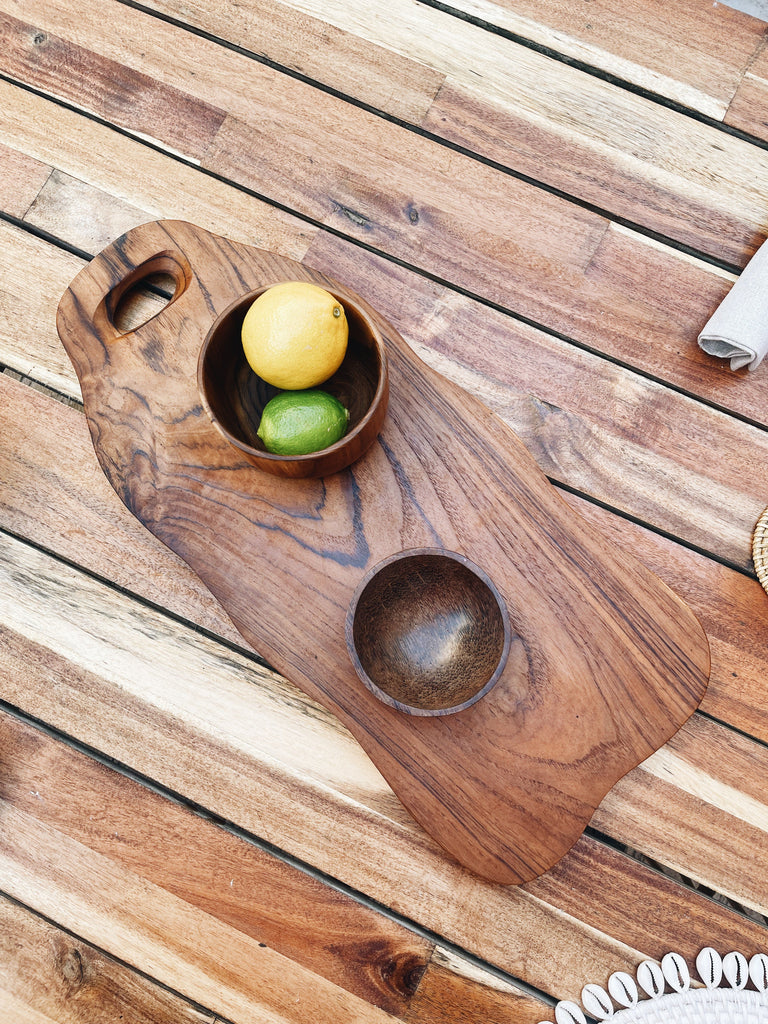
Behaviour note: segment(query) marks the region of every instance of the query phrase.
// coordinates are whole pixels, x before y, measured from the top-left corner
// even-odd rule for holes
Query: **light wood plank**
[[[493,987],[489,974],[480,968],[472,979],[462,959],[456,957],[455,970],[432,975],[433,944],[385,916],[199,816],[78,753],[7,714],[0,714],[0,734],[8,784],[3,796],[10,806],[107,859],[115,873],[127,870],[273,950],[290,960],[397,1017],[408,1011],[426,975],[438,1001],[459,989],[481,1002],[483,991]],[[508,1004],[522,1000],[522,993],[507,984]],[[415,1019],[425,1022],[428,1018],[420,1012]],[[144,912],[152,917],[151,904]]]
[[[170,215],[196,223],[202,221],[218,231],[246,237],[250,243],[300,260],[317,229],[288,214],[255,199],[127,136],[121,135],[76,113],[8,83],[0,81],[0,97],[6,113],[0,125],[0,142],[32,159],[49,164],[60,172],[51,183],[48,206],[53,219],[43,216],[43,203],[36,205],[36,225],[54,233],[62,220],[65,201],[62,188],[75,178],[92,189],[66,187],[67,203],[74,203],[73,220],[78,214],[89,222],[88,229],[100,248],[114,239],[110,232],[116,208],[126,212],[126,205],[135,209],[135,220],[128,216],[120,222],[125,227]]]
[[[550,874],[523,888],[494,886],[454,867],[403,812],[359,748],[332,718],[276,680],[263,677],[257,686],[252,667],[232,654],[220,655],[214,645],[155,614],[135,610],[129,600],[11,540],[5,545],[0,670],[7,679],[5,698],[98,749],[106,743],[112,756],[261,836],[543,990],[553,985],[552,956],[559,964],[556,995],[576,995],[588,975],[636,964],[647,941],[675,943],[681,922],[702,914],[709,936],[720,933],[737,948],[750,948],[758,941],[755,925],[721,908],[716,911],[681,889],[670,902],[670,883],[608,859],[586,838]],[[716,889],[740,870],[746,880],[739,895],[758,910],[765,902],[765,871],[754,870],[756,851],[766,847],[759,823],[739,826],[760,840],[756,847],[735,846],[730,867],[715,851],[742,803],[728,789],[729,773],[743,769],[748,740],[734,748],[732,734],[718,726],[702,737],[694,726],[681,740],[691,773],[719,782],[711,802],[671,786],[668,807],[682,819],[672,831],[694,832],[703,805],[711,826],[696,838],[703,883]],[[675,858],[678,847],[665,813],[633,815],[635,792],[641,808],[652,796],[656,778],[642,767],[624,779],[613,798],[621,805],[597,820],[604,830],[639,848]],[[623,890],[640,892],[648,915],[638,924],[632,901],[611,912],[611,930],[594,927],[605,911],[596,894],[611,904]],[[545,896],[575,885],[566,912]],[[760,808],[761,777],[756,777],[754,802]]]
[[[410,119],[440,137],[650,229],[725,260],[740,264],[768,227],[765,216],[766,195],[760,184],[768,171],[768,155],[740,139],[511,40],[439,10],[404,0],[393,0],[385,14],[375,5],[352,5],[346,0],[296,0],[284,7],[263,9],[257,0],[212,6],[197,0],[155,0],[154,9],[234,42],[241,38],[254,20],[265,26],[272,17],[280,23],[291,15],[300,22],[311,15],[353,35],[361,48],[371,44],[388,50],[396,61],[404,54],[439,72],[444,81],[424,117]],[[332,64],[319,72],[319,80],[345,92]],[[287,59],[282,46],[265,40],[265,53],[280,63]],[[682,31],[667,44],[685,55],[691,39]],[[389,90],[383,90],[375,106],[397,115],[389,101]],[[616,19],[633,17],[622,4]],[[288,65],[302,59],[300,44]]]
[[[632,843],[652,858],[663,851],[664,863],[710,886],[716,878],[715,889],[764,916],[768,914],[768,879],[765,830],[768,825],[768,775],[764,746],[758,746],[735,733],[721,735],[718,725],[697,716],[664,747],[639,768],[629,787],[627,778],[611,791],[592,821],[599,828],[608,825],[620,838],[632,834]],[[659,843],[660,832],[665,832],[668,838]]]
[[[768,114],[766,114],[766,104],[768,100],[768,50],[764,46],[751,63],[736,92],[725,116],[725,123],[763,140],[768,140]]]
[[[72,277],[83,264],[83,260],[62,251],[21,229],[7,224],[0,224],[0,236],[3,240],[0,246],[0,362],[62,393],[79,400],[81,396],[80,387],[70,361],[55,333],[55,310],[62,294]]]
[[[21,5],[9,4],[0,15],[0,40],[8,73],[20,80],[34,79],[38,87],[108,121],[116,121],[129,131],[143,135],[146,125],[153,125],[155,137],[169,149],[196,160],[205,152],[225,116],[223,110],[190,97],[186,92],[163,84],[139,71],[103,56],[97,56],[70,38],[63,38],[50,29],[37,12],[37,25],[32,25],[10,12],[21,12]],[[74,16],[89,21],[86,11],[78,11]],[[84,87],[73,92],[72,85],[76,79]],[[92,26],[98,30],[102,26],[97,20]],[[131,101],[126,104],[125,95],[131,95]]]
[[[392,1017],[293,963],[257,941],[247,937],[108,860],[26,814],[0,800],[6,830],[0,840],[0,883],[8,894],[36,910],[44,906],[61,925],[113,953],[168,986],[183,990],[192,1000],[239,1024],[258,1019],[270,1024],[318,1021],[382,1022]]]
[[[215,7],[197,2],[185,6],[177,3],[149,3],[146,7],[229,41],[245,41],[248,50],[377,108],[383,106],[393,116],[418,123],[427,111],[445,77],[441,70],[422,60],[396,51],[384,41],[371,37],[360,37],[355,20],[359,9],[348,8],[346,19],[333,19],[328,10],[307,7],[303,10],[274,0],[261,0],[260,4],[219,5]],[[390,10],[390,21],[399,19],[399,11]]]
[[[88,253],[99,252],[107,242],[147,219],[146,214],[130,202],[104,192],[81,180],[56,169],[52,171],[48,180],[25,214],[24,221],[67,241],[69,245]]]
[[[589,7],[558,0],[455,0],[452,7],[593,66],[715,118],[721,118],[754,53],[762,46],[764,23],[723,3],[712,3],[708,0],[677,0],[672,8],[665,9],[663,18],[656,0],[633,0],[617,5],[608,0],[590,0]]]
[[[402,204],[418,217],[414,225],[408,212],[408,230],[392,233],[385,224],[358,218],[356,198],[339,194],[329,222],[339,220],[363,241],[375,242],[377,233],[386,248],[416,261],[519,312],[543,319],[553,328],[712,401],[762,422],[765,408],[765,377],[743,371],[736,375],[698,349],[695,338],[703,323],[732,285],[733,277],[625,230],[603,227],[599,237],[594,234],[597,223],[587,218],[579,257],[577,239],[547,253],[548,233],[567,229],[557,216],[557,203],[539,218],[539,209],[525,211],[533,248],[526,251],[523,237],[513,245],[496,224],[482,240],[486,255],[470,250],[474,239],[495,211],[486,198],[479,198],[480,212],[467,238],[466,212],[454,201],[454,226],[448,225],[437,212],[409,199]],[[29,116],[16,118],[11,126],[1,126],[6,143],[58,166],[64,172],[117,196],[131,195],[148,220],[164,208],[163,215],[177,216],[246,240],[256,221],[256,243],[291,256],[287,249],[307,248],[308,237],[317,233],[223,185],[205,180],[202,190],[193,171],[173,165],[175,187],[159,185],[170,168],[166,161],[153,170],[153,159],[168,161],[159,154],[140,155],[141,146],[92,123],[83,131],[76,118],[69,125],[66,113],[40,99],[8,87],[11,110],[26,109]],[[285,176],[286,199],[299,203],[301,191],[311,192],[319,180],[308,163],[305,176],[273,172]],[[116,146],[128,166],[141,168],[130,175],[112,160]],[[475,167],[477,192],[483,193],[482,178],[491,170]],[[506,197],[507,204],[525,204],[527,191]],[[253,168],[247,166],[242,174],[252,179]],[[286,237],[285,228],[293,226],[293,237]],[[406,214],[396,210],[394,217],[402,221]],[[568,230],[578,235],[580,229],[572,223]]]
[[[95,457],[83,414],[5,377],[0,378],[0,390],[6,398],[0,418],[3,422],[3,444],[0,448],[0,489],[4,529],[26,536],[106,579],[112,580],[151,603],[160,603],[166,609],[242,647],[243,641],[225,613],[191,570],[129,514],[107,482]]]
[[[0,1011],[6,1014],[4,1019],[15,1024],[94,1024],[101,1021],[126,1019],[134,1024],[216,1024],[212,1014],[187,1002],[127,968],[91,945],[62,930],[6,898],[0,897]]]

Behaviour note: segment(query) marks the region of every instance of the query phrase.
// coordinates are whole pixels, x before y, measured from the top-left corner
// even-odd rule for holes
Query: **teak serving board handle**
[[[246,292],[283,279],[308,280],[343,291],[343,286],[302,265],[178,221],[157,221],[132,229],[82,269],[60,301],[57,327],[79,377],[93,442],[103,470],[128,508],[198,573],[252,647],[297,686],[332,711],[351,730],[411,814],[457,861],[490,880],[519,884],[551,867],[576,841],[608,788],[670,738],[697,707],[707,686],[710,649],[700,625],[686,605],[627,551],[612,551],[603,537],[569,508],[511,430],[482,403],[423,364],[388,323],[361,301],[384,335],[389,359],[390,401],[383,429],[371,449],[348,469],[321,479],[283,479],[254,468],[220,436],[202,409],[195,373],[202,340],[217,316]],[[379,700],[360,682],[345,644],[345,617],[355,590],[370,568],[397,552],[418,548],[445,549],[470,559],[490,577],[506,604],[512,635],[508,660],[497,684],[476,703],[458,713],[437,717],[407,715]],[[172,275],[176,285],[172,301],[150,321],[122,336],[114,325],[114,310],[127,287],[159,269]]]

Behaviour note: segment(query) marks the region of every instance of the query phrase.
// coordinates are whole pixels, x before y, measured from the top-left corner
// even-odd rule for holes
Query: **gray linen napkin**
[[[764,242],[748,263],[728,293],[708,321],[698,337],[699,346],[708,354],[730,360],[730,369],[736,370],[746,366],[752,371],[758,366],[768,351],[768,242]]]

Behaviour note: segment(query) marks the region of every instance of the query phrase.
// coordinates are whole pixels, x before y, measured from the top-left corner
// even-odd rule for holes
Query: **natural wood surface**
[[[750,954],[767,949],[768,600],[753,571],[750,534],[768,499],[765,367],[736,373],[698,349],[696,334],[767,233],[765,23],[708,0],[583,0],[394,0],[386,6],[341,0],[103,0],[0,0],[0,933],[0,1018],[16,1024],[104,1024],[105,1020],[230,1022],[374,1020],[522,1024],[554,1019],[554,999],[579,999],[583,986],[678,949],[692,965],[703,945]],[[97,461],[76,370],[56,333],[56,306],[74,278],[122,233],[155,220],[181,220],[298,264],[362,296],[404,341],[422,373],[493,411],[493,450],[512,428],[568,527],[575,523],[617,560],[641,564],[688,604],[707,638],[712,670],[700,707],[670,739],[610,787],[575,844],[549,870],[518,886],[494,883],[459,865],[406,809],[346,721],[294,683],[289,664],[257,656],[201,578],[120,501]],[[457,471],[437,480],[432,454],[404,467],[422,506],[451,497],[439,527],[458,537],[497,531],[500,517],[480,500],[455,503]],[[117,315],[123,332],[163,312],[175,282],[160,275],[132,290]],[[393,536],[423,539],[397,482],[388,491],[398,515],[375,513]],[[315,541],[332,517],[342,550],[348,521],[328,490],[318,518],[298,520]],[[336,592],[358,571],[336,567]]]
[[[410,3],[397,1],[390,6],[391,18],[384,23],[374,6],[361,5],[351,14],[346,3],[302,0],[296,6],[304,33],[289,40],[279,31],[292,5],[265,5],[253,2],[234,5],[181,4],[176,0],[155,1],[153,10],[187,20],[218,37],[233,40],[247,34],[256,50],[345,94],[349,93],[347,55],[353,42],[361,59],[379,67],[384,46],[392,60],[392,78],[372,105],[513,171],[720,258],[737,264],[757,245],[755,225],[761,219],[766,199],[754,173],[745,173],[745,154],[754,155],[748,142],[655,103],[653,99],[623,91],[535,48],[430,7],[417,12]],[[715,11],[705,17],[689,8],[684,14],[689,22],[680,42],[689,50],[692,69],[700,53],[718,48],[724,14]],[[398,65],[404,54],[422,69],[425,93],[435,95],[420,113],[404,114],[399,105]],[[599,22],[606,42],[636,45],[647,12],[641,4],[615,20],[638,20],[624,39],[610,33],[607,5]],[[569,19],[562,5],[536,5],[518,13],[525,37],[533,19]],[[329,21],[349,42],[334,62],[320,44]],[[742,18],[744,52],[760,43],[759,24]],[[655,17],[643,30],[663,34],[664,28]],[[661,68],[669,39],[656,54]],[[319,45],[315,61],[307,38]],[[577,124],[572,113],[573,107],[584,113]],[[593,39],[592,61],[601,57]],[[580,21],[571,14],[570,29]],[[728,56],[735,58],[729,37]],[[490,20],[502,10],[489,10]],[[739,74],[734,60],[734,83]]]
[[[57,329],[80,377],[91,433],[103,469],[126,505],[199,573],[251,645],[290,679],[341,716],[418,820],[463,864],[496,881],[523,882],[554,864],[575,841],[609,786],[671,736],[702,700],[709,673],[708,643],[692,613],[643,567],[607,551],[603,539],[571,515],[521,444],[473,398],[430,371],[364,301],[355,300],[383,336],[390,367],[391,400],[378,444],[348,470],[315,483],[274,478],[255,469],[215,431],[200,405],[195,371],[202,341],[218,315],[247,291],[284,279],[315,279],[343,299],[344,290],[294,263],[219,238],[183,222],[156,222],[134,229],[102,252],[72,283],[59,304]],[[490,575],[511,617],[509,658],[495,685],[480,701],[451,719],[409,721],[358,684],[344,642],[344,616],[363,574],[397,552],[420,547],[458,551]],[[161,260],[177,281],[175,297],[163,311],[132,333],[120,338],[109,312],[126,286]],[[374,511],[383,504],[400,511],[387,530]],[[475,510],[500,520],[494,532]],[[504,541],[514,535],[514,555]]]
[[[416,277],[386,261],[326,237],[310,252],[311,266],[343,276],[354,290],[366,293],[373,304],[435,368],[464,387],[477,393],[516,431],[548,475],[744,569],[751,569],[750,534],[765,502],[767,452],[764,432],[611,364],[547,334]],[[79,384],[65,352],[50,333],[49,312],[83,263],[59,253],[57,257],[21,231],[0,227],[4,279],[17,311],[0,324],[4,360],[19,371],[40,373],[48,366],[61,367],[54,378],[41,378],[69,395],[80,396]],[[763,379],[758,373],[745,378],[743,372],[727,386],[735,401],[751,386],[754,404],[762,401]],[[44,277],[32,281],[24,271],[25,260],[39,261]],[[483,348],[476,345],[476,318],[484,317],[485,332]],[[526,359],[504,357],[509,345]],[[467,348],[473,352],[473,366],[467,366]],[[99,197],[96,212],[108,201]]]
[[[587,972],[631,964],[634,950],[652,955],[696,942],[703,928],[716,945],[759,943],[759,933],[744,919],[616,853],[584,836],[557,867],[526,887],[497,887],[456,868],[408,817],[356,743],[319,706],[300,702],[294,689],[195,635],[160,613],[139,609],[126,597],[16,541],[7,546],[1,583],[10,603],[0,663],[9,700],[94,749],[108,749],[114,757],[202,807],[217,807],[221,815],[377,899],[407,910],[421,925],[543,989],[577,994]],[[715,826],[696,836],[697,860],[706,867],[697,884],[717,889],[720,879],[707,865],[723,864],[720,846],[731,825],[728,802],[711,812]],[[629,840],[652,827],[656,851],[675,843],[675,819],[696,820],[701,800],[662,802]],[[711,781],[690,756],[688,777],[699,781],[702,794],[711,791]],[[552,948],[560,950],[559,978],[552,978]],[[644,773],[638,779],[638,792],[646,792],[654,777]],[[754,885],[764,886],[764,877],[751,874]],[[348,851],[341,862],[335,854],[339,846]],[[765,908],[765,894],[754,901]],[[642,898],[645,914],[635,912]]]
[[[768,52],[764,46],[749,66],[730,104],[725,119],[726,123],[759,139],[764,140],[768,139],[768,115],[766,111],[766,100],[768,93]]]
[[[548,243],[553,231],[564,232],[571,243],[575,227],[567,205],[547,196],[545,206],[553,219],[544,219],[535,190],[480,168],[479,192],[469,205],[457,202],[452,222],[435,212],[428,222],[430,245],[423,245],[418,228],[398,210],[392,223],[378,223],[380,215],[357,221],[343,212],[350,204],[333,207],[337,194],[323,200],[333,211],[328,224],[366,246],[378,243],[399,258],[409,256],[430,273],[448,276],[456,285],[521,316],[542,319],[547,329],[576,340],[580,344],[758,423],[765,423],[765,385],[758,375],[723,375],[720,362],[703,354],[695,343],[698,332],[732,285],[735,276],[625,228],[579,210],[575,212],[587,234],[582,270],[565,271]],[[69,176],[89,180],[97,189],[80,188],[74,196],[55,181],[43,190],[53,207],[35,203],[30,221],[45,229],[62,221],[61,207],[78,213],[71,233],[83,235],[83,225],[97,222],[103,233],[94,253],[124,229],[158,215],[179,217],[197,223],[203,210],[209,227],[234,237],[248,236],[253,243],[293,258],[302,258],[314,236],[329,241],[312,226],[206,176],[200,181],[190,168],[90,122],[84,128],[75,114],[0,82],[0,95],[13,114],[0,127],[0,139],[43,162],[56,162]],[[481,250],[466,252],[467,219],[476,207],[494,209],[499,189],[520,194],[502,197],[516,230],[514,247],[505,234],[488,237],[488,225],[479,225]],[[134,195],[135,213],[117,206],[123,224],[102,226],[102,207],[111,205],[98,189],[112,196]],[[283,193],[273,188],[271,198],[311,214],[292,175]],[[437,149],[438,167],[455,175],[472,163]],[[417,214],[420,202],[411,190],[425,175],[429,165],[415,158],[417,181],[405,184]],[[247,147],[273,146],[278,137],[269,132],[263,140],[242,141]],[[237,182],[261,190],[262,172]],[[439,204],[445,191],[443,178],[430,184]],[[534,234],[535,246],[529,249],[525,238],[526,224]],[[349,253],[353,264],[361,258],[358,244]],[[123,159],[116,161],[103,155],[117,151]],[[764,236],[764,225],[755,225],[758,240]],[[52,144],[53,136],[63,136],[64,144]],[[254,80],[253,88],[260,93],[264,87]],[[266,167],[267,180],[278,182]],[[411,236],[410,255],[403,247]],[[313,188],[318,178],[312,169]]]
[[[673,18],[661,17],[657,0],[629,0],[618,8],[608,0],[589,0],[589,5],[570,3],[566,0],[455,0],[453,7],[549,47],[556,51],[716,118],[722,116],[754,54],[761,49],[764,38],[764,23],[723,3],[702,3],[697,0],[677,0]]]
[[[85,1019],[130,1020],[140,1024],[215,1024],[213,1015],[128,968],[70,932],[66,932],[7,898],[0,899],[0,1009],[13,1024],[79,1024]]]
[[[6,528],[29,539],[71,562],[76,560],[98,578],[109,579],[135,595],[238,645],[243,641],[219,605],[191,570],[127,511],[112,490],[94,458],[85,417],[44,395],[30,396],[22,385],[0,375],[0,423],[4,440],[0,465],[2,512]],[[763,615],[765,596],[758,582],[649,530],[617,517],[599,506],[567,493],[563,496],[618,549],[628,545],[644,563],[688,602],[706,631],[714,663],[702,708],[757,738],[768,740],[768,706],[762,682],[768,669],[768,620]],[[32,410],[28,423],[24,420],[25,410]],[[66,457],[59,450],[64,437]]]

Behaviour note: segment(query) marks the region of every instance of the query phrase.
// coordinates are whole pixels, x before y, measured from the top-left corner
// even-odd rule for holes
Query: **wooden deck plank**
[[[134,609],[130,600],[10,539],[4,546],[1,670],[7,677],[5,699],[97,749],[106,744],[113,757],[355,887],[481,957],[543,989],[552,985],[552,957],[559,963],[556,995],[575,994],[587,975],[633,965],[646,953],[630,944],[654,931],[656,943],[679,941],[679,928],[704,913],[709,935],[745,948],[758,943],[762,930],[724,908],[713,910],[692,891],[678,888],[670,901],[670,883],[635,865],[612,861],[617,851],[595,852],[588,836],[548,875],[523,888],[494,886],[453,865],[403,811],[367,758],[336,721],[273,677],[254,675],[253,666],[158,614]],[[752,800],[762,806],[765,769],[757,767],[761,749],[726,729],[697,721],[679,733],[678,760],[686,766],[678,784],[663,782],[664,798],[677,826],[670,830],[667,812],[647,813],[662,765],[638,768],[615,788],[595,823],[664,863],[673,863],[680,848],[674,832],[697,844],[686,857],[702,871],[698,881],[720,892],[728,889],[741,864],[743,902],[765,912],[765,873],[743,870],[765,843],[759,814],[751,827],[739,819],[741,800],[729,787],[730,776],[748,765],[757,772]],[[593,923],[623,888],[636,886],[644,901],[644,921],[639,923],[631,901],[610,913],[611,928],[602,933]],[[567,911],[541,897],[555,884],[575,887]],[[728,860],[719,845],[735,821],[739,837]],[[616,886],[607,883],[604,859],[611,861]],[[701,784],[701,795],[692,797],[690,778]],[[342,862],[335,853],[340,847],[348,852]],[[747,852],[746,837],[758,841]],[[706,828],[696,833],[703,812]],[[28,900],[28,889],[14,894]]]
[[[767,770],[764,746],[752,743],[735,733],[720,735],[718,725],[697,716],[633,775],[631,788],[624,779],[610,792],[592,820],[597,828],[608,825],[619,840],[631,834],[633,844],[654,859],[661,852],[664,863],[709,885],[717,878],[716,890],[763,915],[768,915],[768,876],[763,865],[757,866],[766,847],[765,827],[768,822],[766,795]],[[668,838],[660,843],[657,838],[663,830]]]
[[[0,144],[0,209],[11,216],[20,219],[24,217],[48,178],[52,169],[45,164],[13,149]]]
[[[750,143],[546,55],[435,8],[414,6],[409,0],[393,0],[385,20],[374,5],[351,5],[345,0],[296,0],[295,18],[320,17],[340,31],[352,33],[360,49],[373,45],[387,50],[396,62],[403,54],[432,69],[444,79],[432,103],[422,117],[409,120],[443,139],[624,218],[723,260],[741,264],[767,228],[760,173],[745,173],[747,161],[768,167],[768,155],[756,151]],[[258,0],[213,6],[176,0],[156,0],[153,9],[228,40],[238,39],[257,20],[263,35],[271,17],[281,24],[289,7],[270,6],[264,13]],[[334,61],[317,70],[319,81],[345,92]],[[282,64],[287,56],[279,34],[274,48],[265,37],[263,53]],[[382,92],[374,105],[397,117],[388,97],[396,83]],[[298,39],[287,66],[302,61],[303,47]],[[681,37],[669,43],[684,51],[688,41]]]
[[[0,421],[5,442],[0,454],[0,521],[3,528],[27,539],[147,600],[236,644],[243,643],[227,616],[187,566],[129,514],[107,483],[94,456],[84,416],[43,395],[29,394],[24,386],[0,376]],[[642,560],[689,603],[706,629],[714,665],[703,707],[711,714],[768,743],[768,703],[763,682],[768,671],[768,625],[765,595],[758,582],[585,500],[565,494],[576,510],[605,533],[607,543],[631,547]],[[475,376],[468,383],[482,394],[483,380]]]
[[[135,224],[170,215],[195,222],[204,221],[211,230],[246,238],[248,242],[299,260],[318,229],[288,213],[257,201],[250,196],[136,140],[120,134],[59,105],[1,80],[0,97],[6,113],[0,126],[0,142],[26,156],[55,168],[58,174],[49,179],[50,189],[43,189],[50,215],[45,218],[42,203],[36,204],[33,223],[56,236],[56,225],[61,222],[66,204],[71,206],[66,218],[74,221],[78,215],[87,222],[88,234],[102,247],[114,238],[111,232],[116,207],[124,214],[129,207],[135,208]],[[87,190],[70,187],[70,178],[91,187]],[[120,222],[131,227],[131,216]],[[74,244],[83,238],[81,227]]]
[[[80,387],[70,361],[55,333],[55,311],[62,293],[84,262],[17,227],[2,223],[0,229],[3,241],[0,245],[0,362],[53,388],[76,399],[81,399]],[[30,274],[29,267],[35,267],[34,275]],[[30,346],[27,339],[35,339]]]
[[[146,973],[150,972],[161,983],[182,991],[193,1001],[238,1024],[258,1020],[271,1024],[312,1021],[379,1022],[391,1021],[392,1017],[306,970],[139,877],[44,825],[35,816],[20,812],[0,800],[6,830],[0,841],[0,877],[9,894],[32,908],[54,907],[60,924],[119,956]]]
[[[211,1013],[193,1005],[107,956],[103,952],[6,898],[0,897],[0,1012],[7,1014],[3,1019],[14,1024],[93,1024],[106,1020],[125,1020],[137,1024],[216,1024]]]
[[[712,117],[721,118],[753,56],[763,43],[764,23],[725,4],[699,0],[676,0],[673,18],[662,17],[656,0],[633,0],[617,5],[608,0],[590,0],[589,7],[559,0],[453,0],[452,8],[528,39]]]
[[[765,110],[768,99],[768,49],[763,47],[747,70],[732,100],[725,117],[726,123],[759,139],[768,140],[768,115]]]
[[[2,795],[8,805],[104,857],[118,870],[128,870],[288,959],[398,1017],[408,1008],[431,959],[434,945],[386,917],[268,853],[8,715],[0,713],[3,771],[8,783]]]
[[[16,79],[29,82],[52,96],[63,99],[107,121],[118,123],[127,130],[143,135],[147,125],[153,125],[155,137],[171,150],[196,160],[207,150],[225,116],[225,112],[125,65],[92,53],[83,47],[52,32],[14,17],[6,11],[0,12],[0,40],[6,72]],[[78,11],[77,16],[89,20],[86,11]]]
[[[156,604],[241,647],[244,642],[223,610],[193,571],[128,513],[108,483],[95,457],[84,415],[5,377],[0,378],[2,396],[3,444],[0,448],[0,488],[4,529],[26,537],[103,578],[112,580],[146,601]]]
[[[458,283],[524,315],[546,320],[550,326],[588,345],[758,422],[765,421],[765,378],[742,370],[737,375],[698,349],[695,338],[704,322],[733,284],[733,277],[624,229],[612,228],[582,210],[586,234],[548,253],[547,221],[554,232],[558,206],[554,201],[548,212],[525,210],[531,248],[522,236],[513,245],[495,222],[488,231],[485,224],[496,212],[483,188],[490,169],[473,164],[479,212],[469,226],[464,222],[473,216],[454,202],[452,225],[432,206],[420,207],[412,192],[400,205],[412,212],[394,211],[395,220],[408,219],[408,230],[392,233],[383,214],[368,221],[355,196],[332,189],[337,201],[326,219],[366,244],[379,238],[389,253],[411,258],[431,272],[444,272]],[[89,179],[94,188],[130,200],[148,216],[175,215],[246,240],[255,226],[255,243],[290,255],[303,254],[317,229],[295,221],[282,212],[209,178],[201,189],[195,172],[176,163],[172,169],[180,188],[157,187],[170,169],[166,161],[153,172],[153,161],[169,159],[91,122],[84,131],[74,115],[28,93],[20,98],[29,115],[1,128],[5,142],[75,178]],[[302,189],[311,192],[317,182],[307,169],[304,184],[296,190],[289,175],[284,198],[299,205]],[[510,217],[530,202],[530,185],[505,197]],[[125,156],[125,166],[105,156],[115,147]],[[486,255],[475,254],[472,245],[479,234]],[[18,101],[18,91],[0,82],[0,96],[8,88]],[[392,197],[376,207],[399,206]],[[436,181],[434,201],[443,205]],[[253,167],[243,171],[253,185]],[[87,154],[82,148],[86,137],[90,144]],[[495,189],[503,178],[493,178]]]

